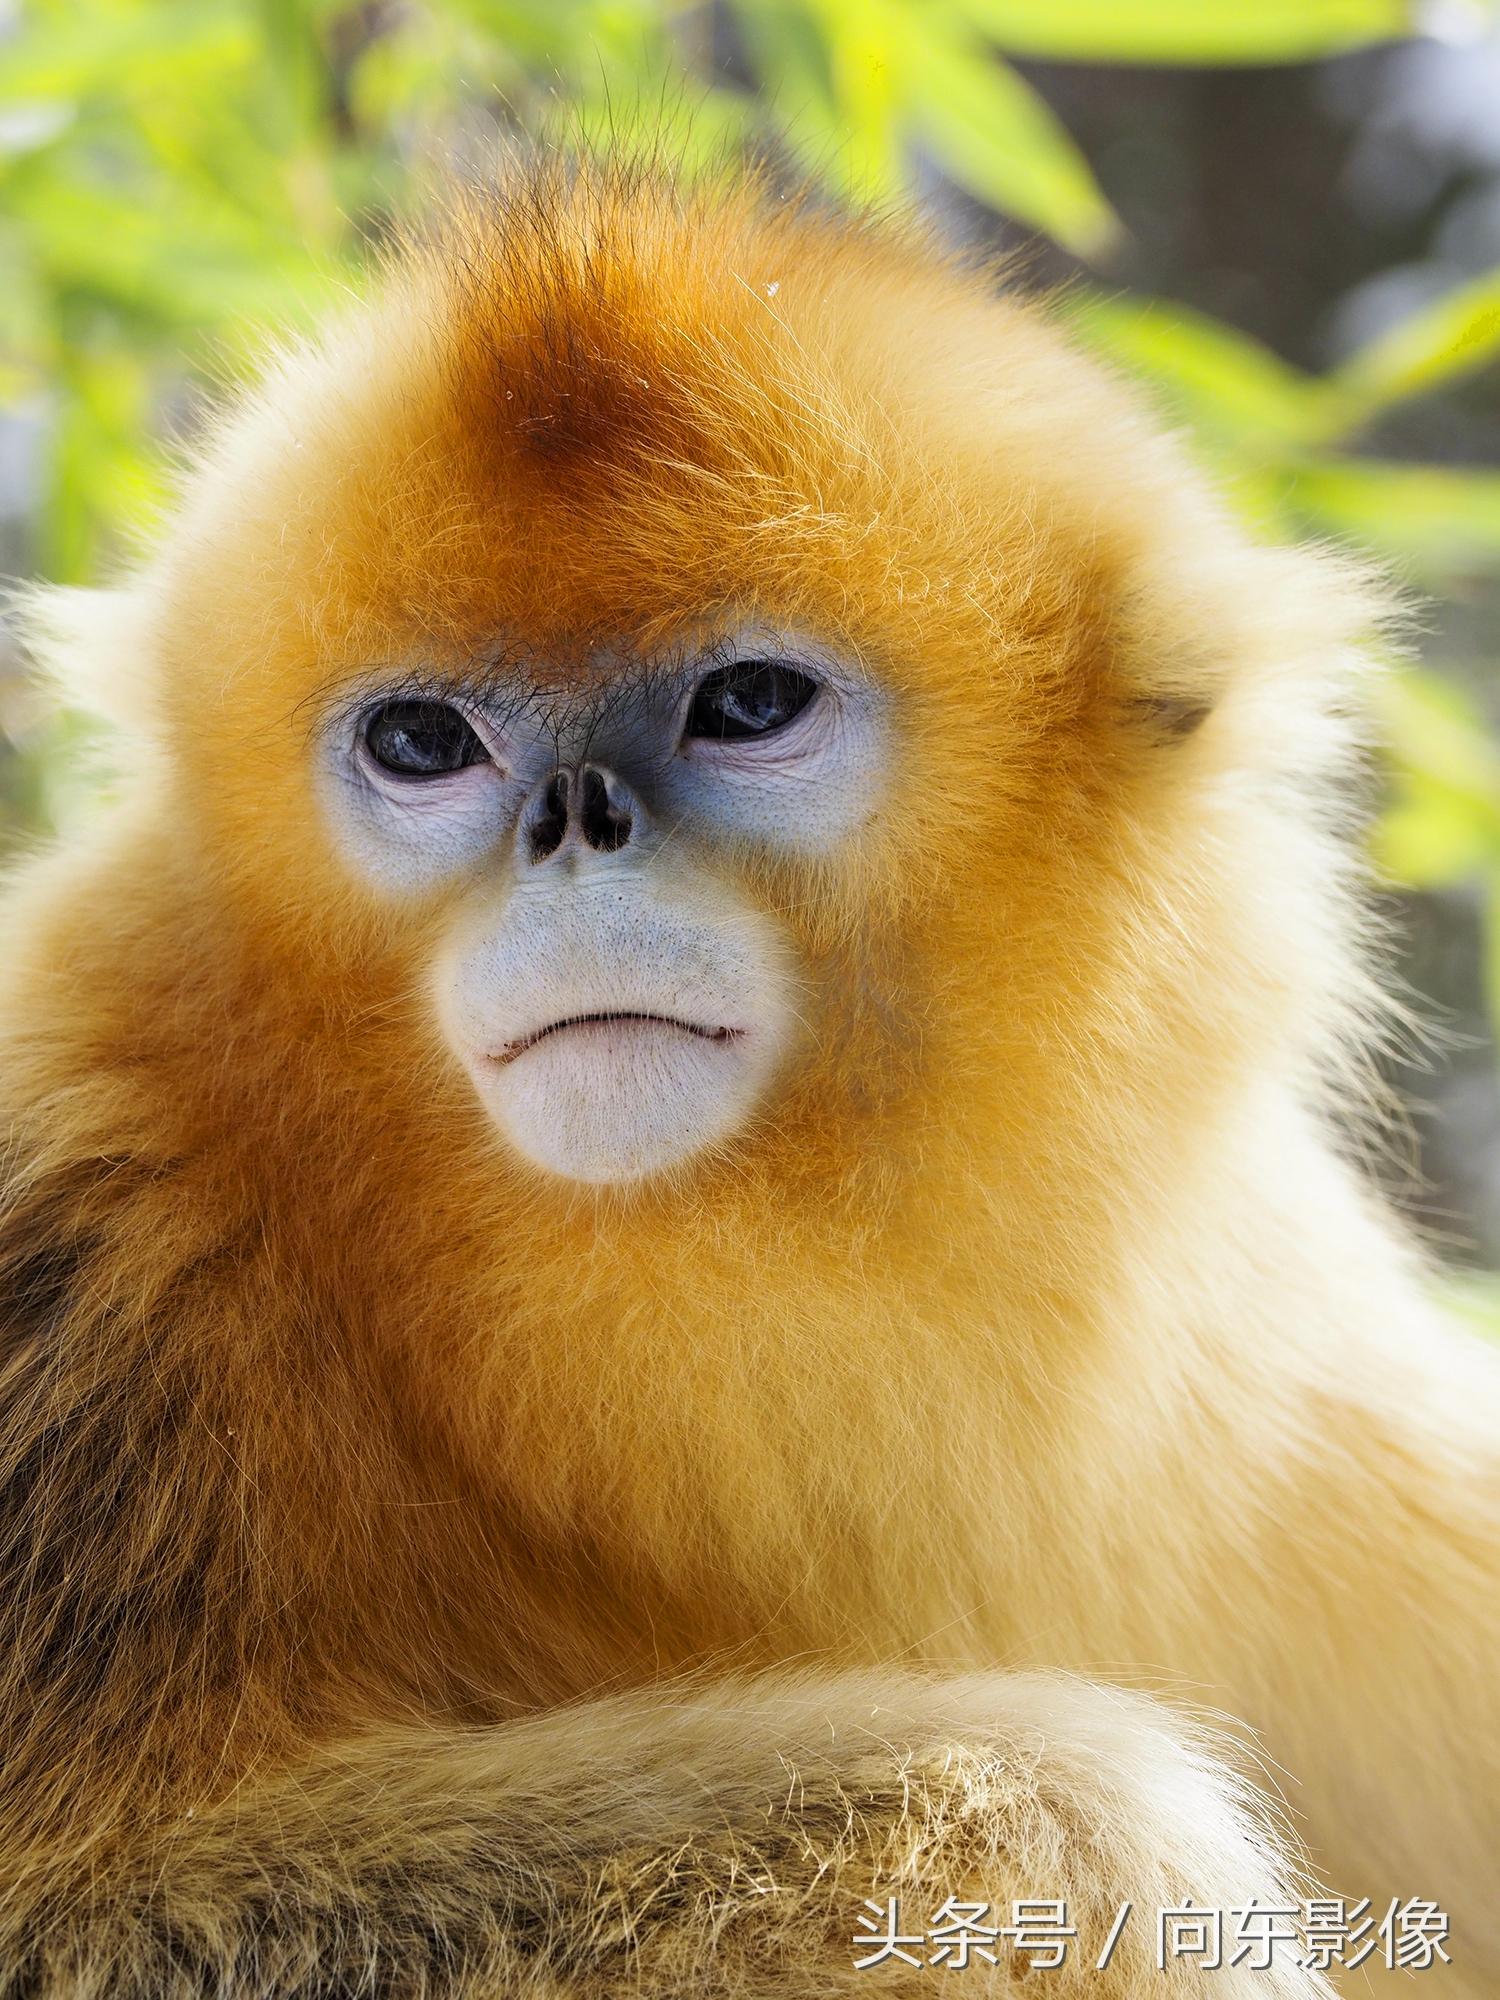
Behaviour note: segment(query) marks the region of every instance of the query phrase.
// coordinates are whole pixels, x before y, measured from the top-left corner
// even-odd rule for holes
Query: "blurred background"
[[[958,243],[1016,250],[1018,283],[1054,289],[1084,338],[1143,381],[1261,531],[1332,539],[1377,553],[1419,602],[1419,654],[1392,677],[1369,838],[1403,942],[1402,973],[1439,1035],[1387,1063],[1405,1105],[1383,1169],[1448,1258],[1459,1308],[1500,1324],[1500,995],[1500,19],[1482,0],[427,0],[0,0],[0,572],[73,581],[106,578],[149,533],[179,453],[224,385],[252,368],[270,329],[307,321],[350,279],[442,161],[491,149],[497,131],[663,137],[693,171],[746,146],[860,200],[922,202]],[[93,725],[47,708],[0,632],[0,851],[69,824],[98,797],[100,760],[79,757]]]

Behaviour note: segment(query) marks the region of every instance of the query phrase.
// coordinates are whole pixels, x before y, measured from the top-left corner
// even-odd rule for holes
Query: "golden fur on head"
[[[681,194],[631,171],[547,167],[503,199],[472,193],[390,275],[377,302],[286,363],[213,442],[166,546],[129,603],[148,624],[128,704],[161,743],[166,813],[193,827],[199,872],[300,968],[315,929],[328,977],[368,981],[423,952],[446,911],[373,905],[336,861],[306,769],[305,745],[318,712],[396,662],[459,678],[519,660],[563,686],[603,647],[645,660],[723,614],[812,631],[868,666],[896,697],[902,747],[873,828],[799,868],[737,859],[814,958],[840,953],[846,1017],[821,1037],[809,1086],[748,1155],[825,1185],[888,1142],[881,1106],[914,1138],[913,1100],[972,1109],[965,1144],[1036,1165],[1063,1149],[1068,1179],[1189,1099],[1200,1121],[1218,1072],[1239,1079],[1248,1056],[1288,1073],[1325,1057],[1359,985],[1344,959],[1343,867],[1320,837],[1305,798],[1341,751],[1348,649],[1369,619],[1365,592],[1331,563],[1251,547],[1120,390],[1066,349],[1041,315],[907,235],[861,229],[754,187]]]
[[[45,1797],[34,1821],[66,1846],[144,1785],[177,1802],[328,1734],[421,1714],[462,1722],[718,1661],[1038,1662],[1158,1681],[1250,1720],[1305,1794],[1317,1855],[1352,1893],[1442,1893],[1476,1836],[1455,1777],[1420,1777],[1381,1676],[1377,1607],[1349,1607],[1327,1568],[1356,1560],[1329,1524],[1357,1514],[1380,1551],[1388,1603],[1438,1591],[1471,1742],[1497,1743],[1475,1635],[1455,1609],[1494,1558],[1489,1526],[1419,1535],[1414,1515],[1445,1516],[1445,1467],[1477,1477],[1441,1396],[1399,1445],[1400,1342],[1368,1324],[1423,1326],[1409,1252],[1336,1158],[1319,1120],[1370,1007],[1335,796],[1373,593],[1338,562],[1253,545],[1121,388],[1067,346],[1046,316],[904,229],[859,225],[752,183],[688,192],[626,167],[542,165],[522,184],[465,194],[322,341],[287,356],[209,443],[168,536],[85,669],[136,731],[126,798],[106,829],[23,871],[5,914],[4,1079],[12,1130],[11,1559],[32,1581],[6,1612],[7,1659],[51,1662],[10,1766]],[[717,623],[806,632],[874,678],[893,716],[889,780],[868,823],[813,855],[684,842],[695,864],[774,919],[796,969],[802,1030],[793,1061],[745,1129],[656,1180],[595,1192],[538,1174],[500,1141],[432,1025],[431,965],[485,879],[475,870],[424,896],[377,892],[339,854],[310,773],[317,726],[395,665],[448,688],[521,666],[548,688],[588,686],[604,659],[644,673]],[[1334,1802],[1366,1752],[1412,1805],[1409,1836]],[[1483,1409],[1488,1373],[1454,1349],[1455,1408]],[[1454,1700],[1419,1661],[1402,1675],[1432,1694],[1441,1766]],[[64,606],[37,618],[68,671],[81,649]],[[1422,1504],[1397,1497],[1389,1462],[1410,1457]],[[59,1550],[38,1556],[37,1508],[61,1522]]]

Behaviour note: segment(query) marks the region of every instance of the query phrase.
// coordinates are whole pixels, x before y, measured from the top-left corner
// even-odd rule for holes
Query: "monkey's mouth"
[[[638,1010],[606,1010],[563,1017],[504,1045],[493,1053],[491,1060],[498,1065],[505,1065],[546,1039],[565,1030],[606,1028],[622,1023],[636,1023],[675,1030],[710,1043],[725,1044],[741,1039],[745,1030],[725,1026],[711,1027],[675,1017]]]

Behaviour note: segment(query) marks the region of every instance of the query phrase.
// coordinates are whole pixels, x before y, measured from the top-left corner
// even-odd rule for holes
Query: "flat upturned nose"
[[[642,817],[637,800],[623,780],[603,766],[590,763],[577,767],[559,767],[534,790],[521,814],[520,837],[521,855],[530,864],[539,865],[575,846],[597,853],[613,853],[627,846]]]

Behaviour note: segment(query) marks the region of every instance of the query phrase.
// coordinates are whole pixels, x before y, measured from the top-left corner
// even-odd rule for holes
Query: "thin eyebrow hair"
[[[723,630],[706,640],[676,640],[641,653],[622,652],[590,663],[582,679],[545,677],[534,654],[497,643],[452,664],[386,661],[361,666],[351,680],[335,667],[294,705],[293,718],[314,710],[307,732],[309,740],[320,728],[350,729],[364,710],[382,701],[431,700],[487,714],[504,730],[528,709],[536,709],[541,728],[560,757],[563,738],[580,719],[588,723],[581,754],[587,756],[600,730],[649,711],[655,698],[678,683],[691,668],[704,675],[728,668],[739,659],[775,658],[824,680],[829,664],[814,650],[774,631]],[[336,699],[324,702],[332,688],[340,689]]]
[[[322,728],[351,726],[362,710],[381,700],[436,700],[461,708],[489,706],[501,689],[514,690],[510,660],[487,657],[483,661],[446,665],[403,662],[379,662],[361,667],[350,680],[345,678],[346,671],[332,670],[290,711],[294,719],[311,708],[316,711],[308,726],[309,737]],[[335,699],[325,700],[335,686],[340,690]]]
[[[519,651],[493,649],[450,663],[386,660],[360,664],[357,668],[331,667],[289,711],[296,718],[312,707],[330,719],[341,720],[381,697],[451,700],[456,705],[490,705],[503,694],[517,704],[534,703],[566,717],[574,707],[597,705],[602,691],[609,706],[644,697],[683,668],[689,651],[680,647],[667,654],[628,658],[613,673],[606,667],[587,678],[549,678]]]

